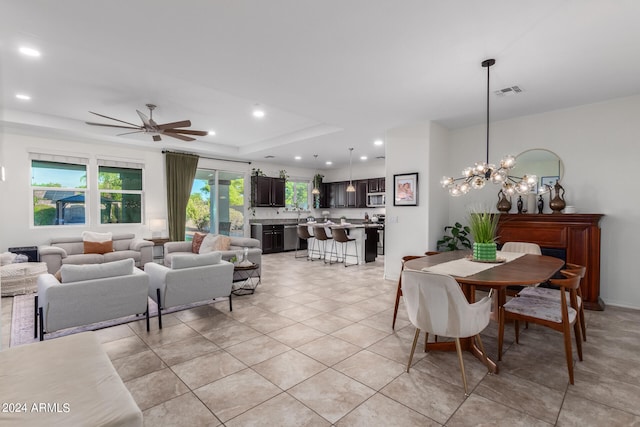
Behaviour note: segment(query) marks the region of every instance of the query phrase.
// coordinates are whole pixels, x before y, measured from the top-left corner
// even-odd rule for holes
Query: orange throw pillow
[[[194,253],[198,254],[200,250],[200,247],[203,241],[207,234],[203,233],[196,232],[193,237],[192,242],[192,253]]]
[[[217,251],[228,251],[230,248],[230,243],[231,241],[229,237],[223,235],[219,235],[214,245],[214,250]]]
[[[109,252],[113,252],[113,241],[109,241],[101,242],[92,242],[84,241],[84,254],[104,254]]]

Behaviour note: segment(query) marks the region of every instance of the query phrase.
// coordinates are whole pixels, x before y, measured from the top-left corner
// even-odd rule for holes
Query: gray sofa
[[[260,241],[256,239],[243,237],[230,237],[231,243],[230,249],[226,251],[220,251],[222,255],[222,260],[228,261],[235,255],[240,261],[244,247],[248,247],[248,260],[260,266],[257,271],[257,275],[261,275],[261,259],[262,251]],[[192,249],[192,242],[187,241],[183,242],[169,242],[164,244],[164,265],[170,268],[173,255],[180,254],[193,254]],[[242,275],[234,271],[234,280],[242,280]]]
[[[126,316],[147,313],[147,330],[149,326],[148,309],[148,298],[149,276],[141,270],[135,267],[132,258],[108,263],[87,265],[62,265],[61,272],[62,284],[51,273],[38,276],[38,293],[35,299],[36,313],[35,332],[40,334],[40,341],[44,339],[44,334],[72,327],[81,326]]]
[[[39,249],[40,260],[46,263],[48,272],[52,274],[56,273],[64,264],[97,264],[130,258],[135,261],[136,266],[141,267],[153,260],[153,242],[136,238],[134,234],[121,234],[112,236],[114,252],[102,254],[85,254],[82,237],[65,237],[52,239],[50,245],[40,246]]]
[[[149,290],[148,295],[159,305],[158,316],[159,328],[162,329],[162,309],[223,297],[229,297],[229,309],[232,310],[231,296],[234,265],[226,261],[221,260],[221,252],[211,252],[203,254],[173,254],[171,268],[151,262],[145,265],[145,271],[149,276]]]

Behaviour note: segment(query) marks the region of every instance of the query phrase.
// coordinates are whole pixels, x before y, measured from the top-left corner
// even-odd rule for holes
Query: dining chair
[[[540,298],[520,297],[511,299],[500,308],[498,344],[498,360],[502,360],[502,354],[504,335],[504,327],[506,320],[514,320],[516,344],[519,343],[519,331],[518,322],[523,321],[548,327],[563,333],[566,359],[570,383],[574,385],[573,358],[571,340],[571,326],[573,326],[579,360],[583,361],[582,350],[582,340],[580,336],[579,318],[577,310],[577,289],[580,284],[580,276],[562,269],[561,274],[566,278],[558,279],[549,279],[552,285],[560,287],[560,302]],[[567,303],[567,295],[569,295],[571,304]]]
[[[321,259],[326,263],[326,251],[327,243],[331,238],[327,235],[324,226],[316,226],[312,229],[314,230],[314,237],[317,242],[318,246],[318,252]]]
[[[534,243],[524,242],[505,242],[500,251],[509,252],[522,253],[527,254],[542,255],[541,249],[539,245]],[[507,286],[506,293],[509,296],[516,296],[519,292],[525,288],[524,286],[513,285]],[[539,284],[534,285],[529,286],[538,286]]]
[[[519,294],[519,296],[541,298],[559,302],[561,298],[560,291],[559,289],[548,288],[544,287],[532,287],[523,289]],[[586,326],[585,321],[583,300],[580,286],[576,290],[577,298],[577,307],[582,338],[586,343]],[[564,271],[567,271],[579,275],[581,280],[583,279],[586,272],[586,267],[579,265],[570,263],[566,263]]]
[[[404,268],[406,262],[415,259],[423,257],[421,256],[415,256],[409,255],[403,257],[401,267],[400,273],[400,277],[398,281],[396,296],[392,325],[392,329],[395,329],[395,325],[399,306],[400,299],[403,294],[402,291],[402,275]]]
[[[336,263],[340,262],[337,248],[336,243],[340,244],[342,251],[342,261],[345,267],[352,265],[358,265],[358,258],[357,243],[355,238],[349,238],[345,228],[331,228],[332,240],[333,240],[329,258],[329,264],[333,264],[332,260],[334,253],[336,257]],[[347,254],[348,244],[352,242],[354,245],[355,255],[351,254]],[[347,264],[347,257],[355,257],[355,263],[351,264]]]
[[[468,388],[464,366],[460,338],[475,337],[477,341],[483,357],[484,362],[488,369],[490,365],[479,333],[486,328],[490,320],[491,310],[491,293],[479,301],[471,304],[467,300],[458,282],[452,276],[421,271],[406,270],[402,274],[402,292],[409,319],[416,329],[407,367],[407,373],[409,371],[421,329],[426,332],[425,349],[429,333],[454,338],[460,366],[465,395],[468,396]]]

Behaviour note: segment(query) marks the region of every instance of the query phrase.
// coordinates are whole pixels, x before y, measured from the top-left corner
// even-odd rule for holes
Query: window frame
[[[310,188],[311,182],[307,179],[294,178],[292,179],[287,179],[285,185],[285,210],[309,212],[312,205],[310,201]],[[297,186],[302,186],[306,187],[306,195],[305,206],[301,208],[299,204],[296,205],[298,192],[297,191]],[[292,204],[287,203],[287,183],[293,183],[292,196]]]
[[[102,226],[125,225],[145,225],[145,206],[144,189],[145,185],[144,178],[145,174],[144,165],[131,163],[131,164],[126,163],[114,164],[114,162],[99,159],[96,166],[97,216],[97,225]],[[105,194],[140,195],[140,222],[102,222],[102,195]],[[100,188],[101,168],[127,170],[139,170],[141,177],[141,190],[104,189]]]

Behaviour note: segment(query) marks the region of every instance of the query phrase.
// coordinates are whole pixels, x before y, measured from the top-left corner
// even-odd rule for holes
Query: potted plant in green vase
[[[470,232],[474,240],[473,249],[473,259],[480,261],[495,261],[497,246],[495,242],[498,224],[499,214],[487,212],[472,212],[469,216],[469,224]]]

